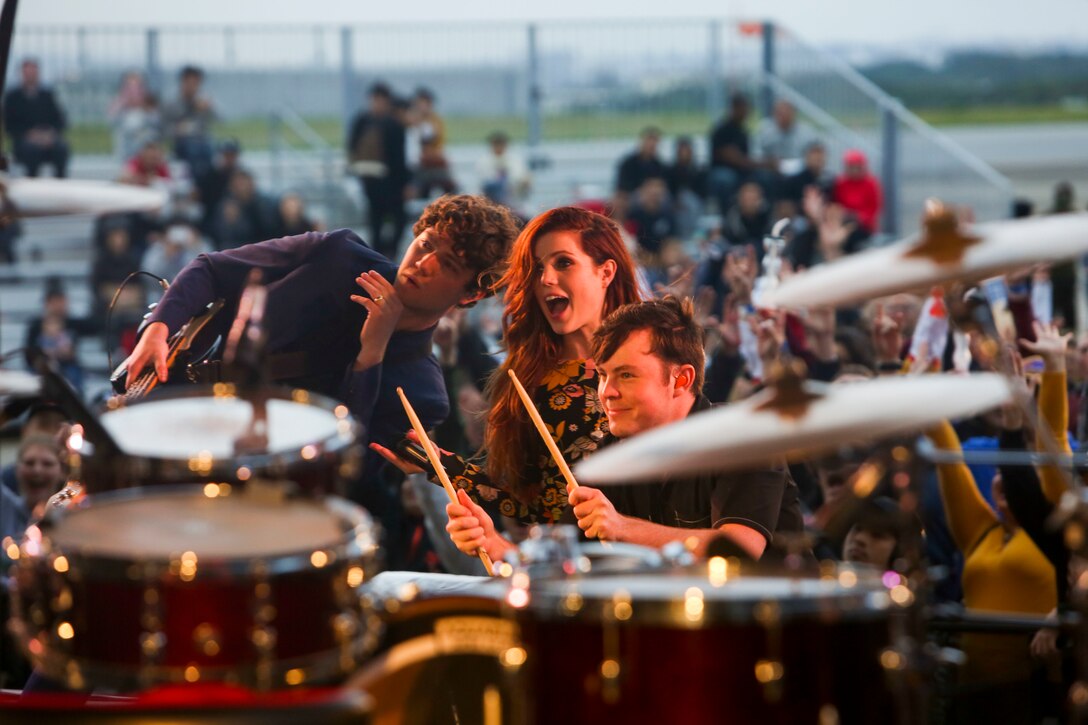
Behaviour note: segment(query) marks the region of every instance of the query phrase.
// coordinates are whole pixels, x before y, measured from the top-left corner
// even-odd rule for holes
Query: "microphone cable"
[[[108,307],[105,321],[104,336],[106,345],[108,370],[112,372],[114,368],[112,360],[112,347],[109,337],[113,310],[123,290],[133,278],[142,275],[149,277],[157,281],[164,291],[169,290],[170,284],[168,280],[152,273],[142,270],[137,270],[126,276],[115,292]]]

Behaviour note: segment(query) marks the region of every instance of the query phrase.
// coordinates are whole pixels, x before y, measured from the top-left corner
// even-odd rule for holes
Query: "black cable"
[[[112,361],[112,346],[110,343],[110,327],[113,310],[121,293],[128,283],[135,277],[139,275],[144,275],[156,280],[164,290],[168,290],[170,285],[169,281],[148,271],[138,270],[129,274],[118,287],[114,294],[108,307],[105,323],[104,336],[106,345],[108,370],[112,371],[114,368]]]

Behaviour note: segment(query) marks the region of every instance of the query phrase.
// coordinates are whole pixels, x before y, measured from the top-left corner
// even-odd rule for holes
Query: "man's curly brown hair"
[[[483,290],[488,296],[496,292],[495,283],[502,277],[512,243],[519,233],[521,223],[510,210],[483,197],[470,195],[445,195],[429,204],[412,228],[416,236],[429,228],[450,241],[454,251],[474,273],[474,281],[468,286],[468,292]]]

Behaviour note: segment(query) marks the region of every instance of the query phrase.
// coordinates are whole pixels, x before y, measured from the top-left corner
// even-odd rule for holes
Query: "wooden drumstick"
[[[578,484],[546,425],[541,418],[533,402],[511,368],[508,373],[525,407],[549,451],[560,470],[568,486],[572,489],[578,488]]]
[[[420,441],[435,472],[452,503],[458,503],[456,492],[441,462],[440,458],[420,420],[406,397],[402,388],[398,386],[397,391],[411,423]],[[477,553],[489,577],[494,575],[492,561],[486,551],[482,548],[477,549]]]
[[[553,459],[556,463],[570,489],[577,489],[579,485],[546,426],[539,414],[533,402],[511,368],[508,373],[526,409],[534,423]],[[598,535],[599,539],[604,547],[609,548],[609,543]]]

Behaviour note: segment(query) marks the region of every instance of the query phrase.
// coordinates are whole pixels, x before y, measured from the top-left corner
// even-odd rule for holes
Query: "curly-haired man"
[[[226,336],[252,269],[259,270],[268,295],[262,323],[266,337],[262,366],[265,379],[342,398],[364,425],[370,440],[393,445],[409,426],[394,390],[402,385],[424,424],[431,428],[450,413],[441,368],[431,353],[431,337],[440,318],[454,306],[467,306],[492,293],[491,284],[500,276],[510,245],[518,231],[518,222],[506,209],[479,196],[445,196],[429,204],[414,227],[415,236],[398,267],[345,228],[325,233],[313,232],[260,242],[229,250],[202,255],[181,271],[154,311],[132,355],[125,362],[130,382],[150,363],[161,381],[167,381],[167,338],[190,319],[202,313],[209,302],[223,298],[225,307],[212,321],[206,334]]]

